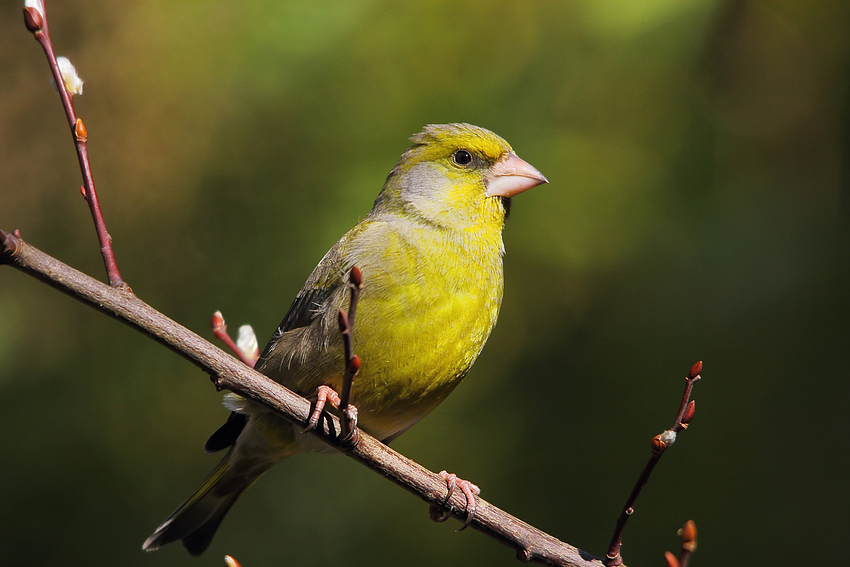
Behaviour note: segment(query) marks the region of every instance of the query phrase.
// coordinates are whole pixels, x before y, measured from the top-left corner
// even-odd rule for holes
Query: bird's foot
[[[340,441],[343,446],[351,447],[357,445],[359,442],[359,429],[357,428],[358,416],[358,409],[353,405],[349,404],[346,410],[342,411],[342,419],[344,422],[342,434]]]
[[[333,407],[338,409],[341,402],[339,394],[332,388],[326,385],[322,385],[317,388],[315,405],[307,424],[303,431],[307,432],[316,428],[318,425],[325,407],[328,403]],[[340,440],[343,445],[355,445],[359,440],[359,433],[357,427],[358,409],[353,405],[349,404],[346,410],[342,412],[342,417],[346,422],[348,434]]]
[[[480,488],[476,485],[468,481],[459,478],[454,474],[443,470],[438,474],[447,482],[448,491],[444,503],[448,503],[456,488],[460,488],[466,497],[467,504],[465,509],[467,516],[463,526],[458,532],[468,527],[474,518],[477,502],[476,498],[480,493]],[[429,512],[431,519],[436,522],[444,522],[451,516],[451,512],[444,513],[436,506],[431,505]]]
[[[304,429],[305,432],[315,429],[318,424],[325,406],[329,402],[334,408],[338,408],[341,401],[337,392],[332,388],[326,385],[322,385],[317,388],[315,405],[307,424]]]

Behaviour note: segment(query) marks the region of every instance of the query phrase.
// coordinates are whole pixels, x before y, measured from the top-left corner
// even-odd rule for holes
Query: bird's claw
[[[303,431],[305,433],[316,428],[321,420],[325,405],[329,403],[333,407],[338,409],[341,402],[340,396],[334,389],[326,385],[322,385],[317,388],[315,405],[306,426]],[[340,438],[341,444],[345,446],[355,446],[359,441],[359,431],[357,427],[358,417],[358,410],[354,405],[348,404],[347,409],[342,412],[342,419],[345,423],[344,436]]]
[[[468,481],[459,478],[454,474],[443,470],[438,474],[446,481],[448,490],[443,504],[447,504],[454,492],[455,488],[459,487],[465,495],[467,503],[465,509],[467,516],[463,526],[457,531],[461,531],[470,525],[474,518],[477,504],[477,497],[480,493],[480,488],[476,485]],[[429,510],[429,514],[431,519],[436,522],[445,522],[451,515],[452,506],[448,512],[444,513],[439,507],[432,505]]]
[[[338,408],[341,401],[337,392],[332,388],[326,385],[322,385],[317,388],[315,405],[307,424],[303,431],[305,433],[316,428],[319,422],[326,403],[330,403],[333,407]],[[356,408],[355,410],[355,424],[356,422]],[[349,408],[354,407],[349,405]]]
[[[343,446],[353,446],[358,444],[359,440],[359,429],[357,428],[358,414],[357,408],[353,405],[349,404],[346,409],[342,413],[342,418],[345,424],[343,431],[346,434],[339,440]]]

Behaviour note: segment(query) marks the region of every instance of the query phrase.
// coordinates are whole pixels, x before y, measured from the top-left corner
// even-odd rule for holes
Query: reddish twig
[[[702,369],[702,360],[692,366],[686,379],[686,384],[681,403],[672,427],[652,439],[651,449],[652,453],[648,462],[642,471],[618,519],[608,550],[606,564],[610,567],[622,565],[623,561],[620,553],[624,531],[627,521],[634,511],[634,505],[643,488],[646,484],[654,468],[667,448],[675,442],[677,434],[687,428],[695,413],[695,401],[689,400],[694,384],[699,380]]]
[[[214,334],[221,341],[243,362],[250,367],[253,368],[259,357],[259,352],[249,354],[240,349],[227,332],[227,327],[221,311],[216,311],[212,317],[211,322],[211,327]]]
[[[89,205],[105,266],[109,283],[113,287],[127,287],[119,273],[112,246],[112,239],[107,230],[98,199],[92,175],[87,149],[87,130],[82,120],[76,115],[73,103],[73,93],[69,93],[57,60],[50,36],[46,8],[42,12],[32,7],[24,7],[25,25],[42,47],[47,57],[70,127],[74,141],[84,183],[83,195]]]
[[[695,551],[697,542],[697,531],[695,522],[688,520],[683,527],[677,533],[681,539],[681,547],[678,559],[672,552],[665,552],[665,557],[668,567],[687,567],[689,560],[691,554]]]
[[[241,565],[236,559],[229,555],[225,555],[224,559],[226,567],[241,567]]]
[[[341,443],[349,445],[357,443],[359,435],[356,427],[357,419],[357,409],[349,404],[350,397],[354,378],[362,365],[360,359],[353,351],[353,329],[356,311],[362,287],[362,274],[357,266],[352,266],[347,284],[350,290],[350,299],[348,313],[343,310],[339,310],[338,321],[340,331],[343,339],[345,363],[345,368],[339,408],[343,416],[341,434]]]

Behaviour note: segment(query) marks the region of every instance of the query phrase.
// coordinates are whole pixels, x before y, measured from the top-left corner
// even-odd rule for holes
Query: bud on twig
[[[660,434],[652,438],[651,443],[651,450],[653,454],[659,455],[663,453],[666,449],[667,445],[662,439],[662,435]]]
[[[226,567],[241,567],[240,563],[231,556],[226,554],[224,559]]]
[[[67,91],[71,96],[83,94],[83,81],[78,74],[73,64],[65,57],[58,57],[56,60],[65,85]],[[52,77],[51,84],[56,91],[59,92],[58,87]]]
[[[24,10],[23,8],[25,25],[30,32],[35,33],[42,30],[44,23],[44,8],[42,0],[26,0]]]
[[[360,270],[357,266],[352,266],[349,277],[351,283],[359,289],[362,285],[362,274]]]
[[[682,548],[689,552],[695,551],[696,547],[697,529],[694,520],[688,520],[683,528],[679,531],[682,541]]]
[[[702,361],[697,361],[699,362],[694,363],[691,368],[688,374],[688,379],[692,379],[696,377],[701,374],[702,368]]]
[[[82,120],[79,117],[76,122],[74,131],[76,139],[81,142],[87,142],[87,130]]]
[[[685,429],[692,419],[695,413],[695,400],[691,400],[688,404],[685,411],[681,421],[682,424]]]
[[[672,553],[666,550],[665,557],[666,563],[668,567],[681,567],[677,557]]]
[[[211,327],[214,333],[225,326],[225,321],[221,312],[222,311],[216,311],[213,315],[211,321]]]
[[[255,359],[259,357],[258,341],[251,325],[242,325],[238,330],[236,345],[246,355]]]

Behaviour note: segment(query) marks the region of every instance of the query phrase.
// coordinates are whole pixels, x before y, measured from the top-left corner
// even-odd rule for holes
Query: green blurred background
[[[616,517],[648,454],[648,440],[671,423],[687,371],[694,360],[706,361],[693,426],[663,460],[638,505],[622,549],[629,565],[661,565],[663,550],[677,549],[676,528],[693,517],[701,533],[694,565],[794,564],[839,549],[850,498],[846,484],[850,249],[850,4],[840,0],[759,2],[647,0],[420,2],[330,0],[257,2],[104,0],[47,3],[57,53],[70,57],[87,83],[75,106],[88,127],[95,178],[123,277],[153,306],[208,337],[210,313],[221,308],[231,328],[251,322],[264,343],[316,262],[339,236],[367,212],[386,175],[414,133],[427,123],[465,121],[493,129],[552,181],[517,198],[506,231],[506,292],[500,322],[477,364],[457,392],[393,446],[433,470],[447,468],[482,485],[484,498],[542,529],[597,555],[603,554]],[[512,552],[478,533],[427,521],[427,505],[348,459],[309,455],[276,467],[238,502],[205,557],[192,562],[178,545],[145,555],[140,544],[217,461],[201,445],[227,414],[206,375],[154,342],[10,268],[0,270],[0,449],[0,565],[220,565],[227,552],[249,567],[273,565],[516,565]],[[40,49],[22,26],[21,2],[3,1],[0,16],[0,225],[67,263],[102,279],[103,272],[65,120]]]

